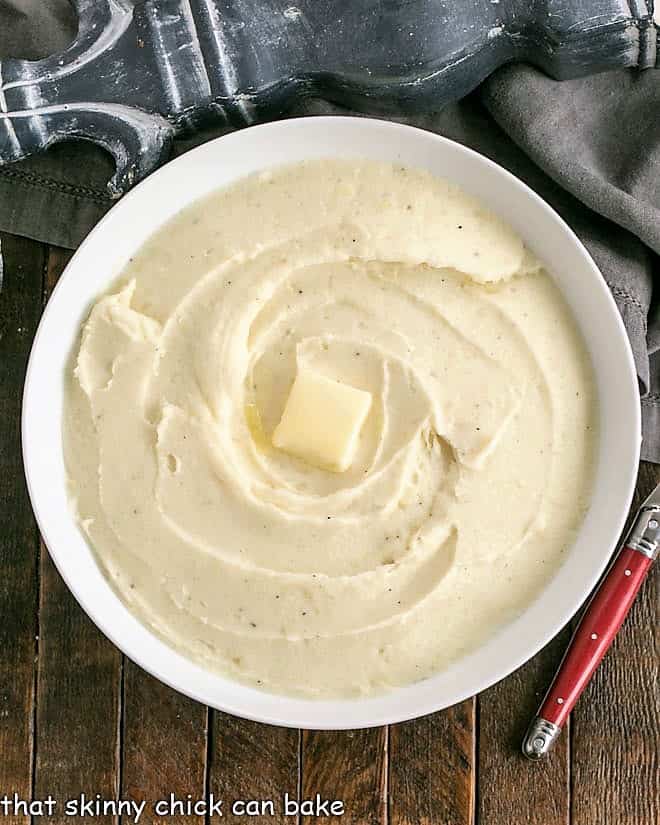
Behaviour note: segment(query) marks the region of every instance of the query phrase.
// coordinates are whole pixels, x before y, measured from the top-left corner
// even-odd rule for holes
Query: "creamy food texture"
[[[458,189],[421,171],[362,161],[312,161],[252,177],[187,208],[147,242],[90,312],[66,386],[65,447],[74,510],[106,574],[129,608],[171,645],[210,669],[275,692],[321,697],[369,694],[422,679],[469,651],[525,608],[557,569],[581,522],[590,494],[597,417],[592,372],[583,342],[559,290],[511,229]],[[299,369],[305,369],[371,394],[371,404],[349,467],[342,474],[319,469],[272,446],[272,437]]]

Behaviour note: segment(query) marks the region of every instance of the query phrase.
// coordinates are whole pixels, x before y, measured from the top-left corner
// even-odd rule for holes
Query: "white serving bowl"
[[[204,703],[236,715],[278,725],[330,729],[366,727],[405,720],[445,708],[494,684],[534,655],[571,618],[596,583],[617,543],[631,502],[638,465],[641,434],[637,382],[631,351],[619,313],[601,274],[573,232],[545,202],[520,181],[488,159],[449,140],[415,128],[372,119],[343,117],[312,117],[257,126],[219,138],[193,150],[155,172],[120,201],[87,237],[65,270],[47,306],[33,344],[25,387],[22,427],[24,463],[31,500],[41,532],[56,565],[76,599],[99,628],[133,661],[172,687]],[[507,221],[549,268],[576,317],[594,364],[600,408],[600,427],[597,476],[590,507],[576,541],[556,575],[526,611],[471,654],[428,680],[375,697],[345,700],[319,701],[270,695],[209,672],[168,647],[127,610],[103,576],[86,541],[76,525],[67,500],[62,444],[63,376],[81,324],[91,303],[119,274],[128,258],[167,220],[194,201],[249,174],[283,164],[314,158],[368,158],[422,168],[458,184]]]

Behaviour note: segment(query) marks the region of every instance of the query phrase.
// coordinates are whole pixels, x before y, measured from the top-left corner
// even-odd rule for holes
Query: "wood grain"
[[[521,743],[528,724],[536,713],[570,639],[570,629],[566,629],[529,662],[506,679],[481,694],[478,700],[478,822],[482,825],[507,825],[518,822],[527,825],[568,825],[570,809],[570,774],[569,731],[565,730],[547,761],[538,765],[527,761],[521,753]]]
[[[48,246],[47,263],[44,279],[43,288],[43,297],[42,301],[44,308],[52,292],[66,266],[74,254],[72,251],[58,247]]]
[[[660,695],[658,673],[658,640],[660,588],[660,572],[657,562],[650,572],[625,623],[572,714],[572,749],[573,755],[572,792],[572,825],[656,825],[660,820]],[[644,463],[640,469],[636,498],[637,506],[660,480],[660,467]]]
[[[475,699],[469,699],[447,710],[413,721],[392,726],[390,738],[390,822],[394,825],[471,825],[474,816],[475,778]]]
[[[20,403],[26,360],[44,296],[48,295],[71,253],[4,235],[5,280],[0,302],[0,566],[0,794],[16,791],[25,799],[52,794],[62,800],[85,793],[153,800],[173,792],[180,798],[203,796],[206,790],[226,800],[223,821],[232,823],[248,819],[230,814],[234,799],[274,799],[277,815],[250,819],[273,824],[298,821],[282,814],[281,801],[285,790],[292,797],[342,799],[347,810],[341,820],[348,825],[508,825],[655,825],[660,819],[658,643],[658,570],[653,570],[617,640],[576,708],[568,728],[548,762],[541,765],[528,764],[519,753],[521,737],[552,676],[569,638],[567,629],[522,669],[480,696],[439,714],[386,729],[340,732],[297,731],[274,728],[212,712],[170,690],[127,661],[122,677],[121,657],[78,608],[39,543],[24,484],[20,456]],[[660,467],[641,465],[637,504],[660,479]],[[168,817],[167,822],[203,825],[201,817]],[[29,817],[2,817],[8,825],[28,825]],[[48,822],[70,825],[72,819],[56,816]],[[112,817],[98,817],[95,824],[115,823]],[[161,822],[165,819],[146,815],[142,821]],[[298,825],[319,821],[303,815]],[[207,750],[206,724],[212,724]],[[120,719],[123,683],[124,719]]]
[[[59,801],[58,810],[49,822],[63,825],[72,821],[63,811],[66,800],[99,794],[106,799],[116,799],[119,787],[119,775],[121,654],[97,629],[74,600],[55,568],[46,550],[42,547],[40,563],[40,594],[39,617],[40,627],[36,727],[35,796],[40,797],[50,793]],[[43,298],[48,297],[72,253],[52,247],[49,251]],[[100,825],[110,825],[118,820],[109,814],[94,819]]]
[[[121,797],[146,802],[148,812],[158,800],[169,800],[172,793],[181,802],[205,800],[206,768],[207,708],[181,695],[147,674],[129,660],[125,660],[124,691],[124,737]],[[201,825],[205,822],[205,816],[187,815],[187,808],[175,807],[171,816],[147,815],[150,823]]]
[[[118,793],[121,655],[96,628],[77,604],[61,579],[44,548],[41,563],[40,639],[36,725],[37,747],[35,770],[35,795],[42,796],[50,793],[61,802],[56,815],[48,820],[55,825],[71,825],[72,820],[64,814],[63,806],[66,800],[80,797],[83,792],[88,798],[98,793],[105,799],[115,799]],[[95,818],[96,825],[110,825],[118,820],[109,815]]]
[[[38,639],[37,610],[39,538],[28,498],[21,461],[20,432],[21,397],[28,354],[40,314],[45,248],[41,244],[3,234],[0,238],[4,260],[4,282],[0,296],[0,793],[18,794],[22,799],[30,799],[32,788],[33,731],[35,657]],[[9,816],[1,820],[9,825],[28,825],[29,816]]]
[[[250,818],[255,822],[266,822],[271,825],[296,823],[296,818],[286,817],[282,814],[281,801],[285,792],[297,798],[299,761],[299,734],[297,730],[274,727],[236,718],[227,714],[214,712],[212,716],[208,786],[210,792],[225,800],[224,824],[251,821],[247,818],[231,815],[231,804],[237,800],[274,800],[276,812],[274,816]]]
[[[302,766],[301,799],[312,799],[318,792],[324,799],[343,800],[346,810],[340,821],[346,825],[380,825],[387,822],[388,768],[389,733],[387,727],[362,730],[344,731],[304,731],[302,737]],[[301,819],[303,825],[310,825],[320,820],[306,816]]]

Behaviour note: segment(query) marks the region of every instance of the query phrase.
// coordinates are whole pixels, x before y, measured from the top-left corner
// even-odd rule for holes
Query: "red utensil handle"
[[[589,604],[571,641],[557,673],[539,711],[539,716],[556,726],[561,727],[607,651],[624,620],[652,563],[652,559],[629,547],[624,547],[611,567]]]
[[[573,636],[553,682],[536,717],[528,730],[523,743],[523,752],[531,759],[539,759],[546,755],[560,732],[565,721],[618,632],[638,592],[653,561],[653,555],[625,545],[613,563],[591,600]]]

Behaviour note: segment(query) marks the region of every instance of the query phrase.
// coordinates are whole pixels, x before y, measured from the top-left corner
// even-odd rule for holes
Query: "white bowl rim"
[[[573,231],[539,195],[495,162],[443,136],[411,126],[373,118],[334,115],[294,118],[253,126],[202,144],[161,167],[124,196],[90,232],[66,267],[44,311],[32,347],[25,380],[22,419],[22,444],[28,492],[39,528],[56,567],[79,604],[101,631],[130,659],[164,683],[190,697],[218,709],[251,720],[288,727],[322,729],[362,728],[405,721],[451,706],[495,684],[536,654],[573,616],[602,575],[622,531],[634,491],[641,443],[641,422],[636,371],[625,328],[613,298],[599,270]],[[43,387],[50,381],[51,400],[59,396],[52,377],[49,350],[56,348],[63,368],[56,313],[62,314],[72,282],[96,251],[106,248],[115,224],[121,224],[123,213],[175,180],[184,180],[201,164],[212,168],[218,157],[243,151],[237,142],[265,150],[289,139],[319,148],[332,142],[359,138],[365,145],[380,140],[404,147],[416,158],[413,146],[432,155],[445,153],[492,180],[498,179],[511,198],[526,201],[528,207],[580,262],[589,283],[589,301],[597,302],[600,322],[608,332],[608,356],[613,376],[596,372],[599,394],[613,377],[620,398],[614,444],[600,444],[596,485],[605,471],[614,493],[607,506],[589,514],[564,564],[533,603],[521,615],[494,634],[484,645],[442,672],[426,680],[379,696],[340,700],[313,700],[265,693],[207,671],[169,647],[136,619],[123,605],[101,573],[69,510],[62,512],[60,490],[53,490],[51,473],[61,468],[61,414],[44,417]],[[570,576],[567,568],[577,566],[577,549],[586,554],[595,538],[601,551]],[[312,149],[295,157],[365,157],[364,153],[349,151],[335,155],[333,147],[323,155]],[[135,249],[163,223],[147,224]],[[68,354],[79,330],[66,329]],[[254,170],[279,166],[281,161],[258,163]],[[615,459],[616,473],[608,472],[609,459]],[[494,210],[482,192],[474,193]],[[116,271],[105,280],[107,287],[117,275]],[[405,160],[404,165],[417,166],[417,160]],[[190,196],[184,206],[204,195]],[[232,181],[210,185],[214,190]],[[507,218],[524,236],[526,231]],[[78,315],[88,305],[78,303]],[[390,161],[398,159],[392,149]],[[465,181],[456,181],[469,191]]]

